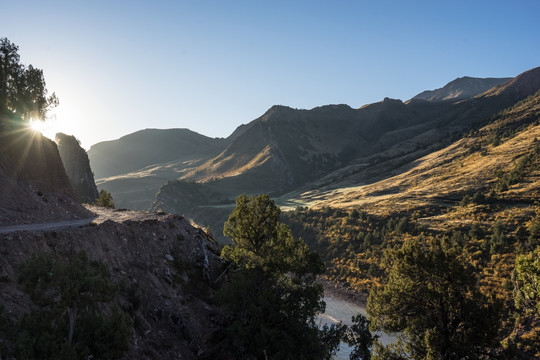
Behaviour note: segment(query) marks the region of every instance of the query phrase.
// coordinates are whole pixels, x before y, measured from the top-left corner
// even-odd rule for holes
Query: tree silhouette
[[[18,53],[19,48],[5,37],[0,39],[0,114],[5,115],[9,114],[14,115],[18,118],[27,121],[31,119],[40,120],[45,120],[48,110],[58,105],[58,100],[55,94],[48,96],[43,71],[30,65],[26,67],[20,63],[20,57]]]

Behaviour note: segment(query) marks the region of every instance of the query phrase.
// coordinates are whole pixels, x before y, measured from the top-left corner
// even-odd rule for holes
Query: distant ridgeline
[[[459,139],[473,129],[477,129],[488,123],[495,114],[534,93],[537,88],[538,69],[534,69],[513,79],[483,79],[466,77],[457,79],[441,89],[421,94],[406,102],[386,98],[380,102],[353,109],[346,105],[329,105],[307,110],[298,110],[283,106],[274,106],[259,118],[239,127],[226,139],[208,138],[185,129],[156,130],[152,129],[143,130],[116,140],[95,144],[88,152],[98,187],[110,190],[118,206],[137,209],[165,209],[191,216],[202,207],[222,206],[242,193],[252,194],[267,193],[276,196],[321,189],[371,183],[394,174],[395,168],[412,162]],[[175,208],[175,198],[186,198],[190,196],[181,192],[187,187],[174,181],[199,183],[202,192],[213,195],[190,201],[190,209],[184,204]],[[214,233],[221,233],[221,229],[214,229]]]

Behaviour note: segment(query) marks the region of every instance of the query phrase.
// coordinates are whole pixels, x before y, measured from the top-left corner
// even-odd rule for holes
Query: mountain
[[[468,100],[438,102],[416,99],[406,102],[386,98],[381,102],[367,105],[359,109],[353,109],[345,105],[330,105],[307,110],[300,110],[282,106],[274,106],[259,118],[240,128],[223,151],[218,155],[180,175],[178,180],[169,181],[160,188],[152,205],[152,210],[163,210],[187,214],[214,227],[223,222],[226,211],[225,204],[232,203],[235,197],[244,192],[250,194],[266,192],[282,200],[291,194],[311,191],[316,197],[318,188],[327,186],[336,189],[351,183],[360,184],[371,183],[392,176],[400,165],[412,162],[450,143],[470,130],[488,123],[492,116],[540,87],[534,70],[531,76],[524,74],[511,81],[495,95],[485,93]],[[520,92],[513,92],[514,96],[508,96],[511,88],[522,88],[524,83],[530,84]],[[213,207],[214,220],[208,218],[209,207]],[[196,186],[185,182],[197,182]],[[216,208],[223,209],[221,214]]]
[[[540,90],[496,115],[484,126],[473,130],[464,136],[436,151],[430,153],[414,161],[400,161],[388,160],[378,165],[380,171],[392,176],[378,177],[370,183],[365,184],[366,178],[373,178],[374,170],[367,167],[358,170],[338,171],[297,196],[286,195],[281,198],[293,204],[306,205],[313,207],[331,206],[338,207],[359,207],[368,208],[371,213],[387,213],[398,209],[433,208],[453,206],[467,194],[472,195],[478,191],[486,193],[497,184],[504,182],[504,174],[516,167],[521,158],[528,156],[536,162],[527,165],[528,172],[518,186],[514,184],[504,194],[506,198],[525,203],[533,203],[540,193],[540,175],[537,170],[540,150],[537,140],[540,136]]]
[[[445,101],[447,100],[452,101],[457,101],[472,98],[494,87],[505,83],[512,78],[477,78],[465,76],[465,77],[458,78],[450,82],[441,88],[433,90],[427,90],[413,97],[411,100],[424,100],[432,102]]]
[[[225,139],[210,138],[186,129],[169,129],[165,130],[151,129],[146,129],[125,136],[119,139],[96,144],[91,147],[88,152],[90,163],[95,175],[98,188],[107,190],[112,193],[115,203],[120,207],[143,210],[149,208],[159,187],[167,181],[177,178],[184,172],[200,164],[223,149],[227,142]]]
[[[128,173],[139,170],[151,165],[166,163],[173,161],[193,161],[213,153],[224,143],[224,139],[216,139],[207,137],[186,129],[145,129],[122,137],[116,140],[101,142],[94,145],[88,150],[89,159],[96,178],[106,178],[116,175]]]
[[[338,189],[351,183],[359,185],[373,183],[395,175],[398,168],[448,145],[470,131],[485,125],[499,112],[533,93],[540,85],[537,68],[511,79],[478,79],[465,77],[454,81],[424,99],[418,96],[406,102],[387,98],[382,101],[354,109],[346,105],[329,105],[305,110],[276,105],[272,107],[260,117],[238,128],[226,139],[208,139],[202,152],[200,147],[182,152],[168,152],[165,138],[175,138],[168,130],[152,130],[153,139],[152,146],[144,146],[137,150],[137,142],[130,142],[130,151],[119,150],[108,154],[108,164],[126,162],[131,153],[139,151],[144,159],[136,166],[147,166],[134,170],[135,166],[126,172],[97,180],[98,187],[110,190],[118,206],[139,209],[163,210],[187,215],[217,227],[214,232],[220,234],[219,227],[238,194],[268,193],[275,197],[293,199],[299,194],[310,192],[315,196],[324,188]],[[92,166],[100,167],[95,145],[89,152]],[[118,146],[128,139],[143,135],[147,130],[110,143]],[[202,138],[183,129],[187,144],[189,137]],[[159,158],[153,163],[152,155]]]
[[[74,136],[70,136],[62,133],[57,133],[55,138],[63,165],[70,182],[74,189],[79,200],[85,203],[94,203],[98,196],[98,192],[90,165],[87,153],[80,145],[78,141]]]
[[[540,253],[540,136],[540,73],[536,69],[519,76],[504,85],[493,89],[474,99],[478,103],[489,103],[495,97],[504,102],[511,98],[521,98],[492,116],[484,124],[474,128],[435,151],[413,160],[405,157],[385,160],[374,166],[341,169],[315,183],[276,199],[285,211],[285,217],[295,236],[302,237],[310,248],[318,252],[326,263],[328,279],[357,298],[367,297],[371,290],[385,285],[388,281],[388,253],[414,241],[427,244],[436,239],[446,247],[456,249],[457,259],[466,266],[477,282],[479,291],[499,300],[504,320],[500,324],[496,338],[515,353],[504,358],[535,359],[540,356],[540,315],[535,309],[529,310],[518,304],[520,282],[516,277],[523,259],[537,260]],[[531,267],[526,272],[537,284],[538,268]],[[533,307],[539,302],[531,301]]]

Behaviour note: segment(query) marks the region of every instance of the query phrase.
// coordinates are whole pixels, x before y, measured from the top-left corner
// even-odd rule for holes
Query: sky
[[[46,122],[46,132],[59,131],[76,136],[85,149],[98,142],[114,139],[145,128],[187,128],[210,137],[227,137],[240,125],[255,120],[274,104],[306,109],[329,104],[346,104],[355,108],[389,97],[406,101],[422,91],[438,88],[460,76],[489,77],[512,77],[540,65],[540,0],[493,1],[473,0],[438,1],[288,0],[144,1],[128,0],[10,1],[0,0],[0,35],[18,45],[22,63],[43,69],[48,91],[56,93],[61,103]]]

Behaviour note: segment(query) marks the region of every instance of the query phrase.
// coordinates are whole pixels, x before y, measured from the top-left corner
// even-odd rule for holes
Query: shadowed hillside
[[[166,182],[177,177],[206,160],[222,149],[227,142],[223,139],[215,139],[204,136],[186,129],[170,129],[166,130],[146,129],[125,136],[117,140],[104,142],[93,145],[88,152],[89,159],[96,178],[96,183],[100,189],[105,189],[113,194],[116,203],[119,207],[143,210],[149,208],[159,187]]]
[[[68,177],[80,201],[86,203],[92,203],[98,198],[98,191],[94,180],[94,176],[90,167],[88,156],[86,152],[81,147],[78,141],[74,136],[70,136],[62,133],[58,133],[55,138],[58,148],[60,156]]]
[[[207,137],[186,129],[170,129],[166,130],[154,129],[146,129],[125,136],[117,140],[103,142],[93,145],[87,152],[96,178],[106,178],[116,175],[128,173],[145,168],[149,166],[174,161],[191,161],[200,159],[213,153],[224,144],[224,139],[216,139]]]
[[[89,216],[89,212],[81,206],[65,172],[56,144],[39,133],[31,130],[26,124],[17,119],[0,129],[0,225],[7,225],[75,219]]]

